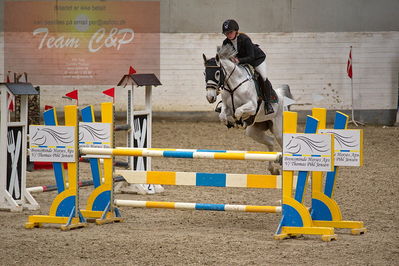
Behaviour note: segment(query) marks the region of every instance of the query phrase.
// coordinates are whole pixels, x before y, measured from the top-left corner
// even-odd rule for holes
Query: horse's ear
[[[216,54],[216,58],[215,56],[217,66],[220,66],[220,58],[218,54]]]
[[[207,61],[207,59],[204,53],[203,55],[204,65]]]

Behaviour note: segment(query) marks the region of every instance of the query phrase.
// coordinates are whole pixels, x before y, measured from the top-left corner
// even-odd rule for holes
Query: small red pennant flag
[[[12,112],[16,111],[15,110],[15,98],[14,94],[12,94],[7,92],[7,102],[8,110]]]
[[[102,93],[113,98],[115,97],[115,88],[109,88],[111,89],[104,90]]]
[[[68,93],[63,96],[64,97],[71,99],[77,100],[76,101],[76,105],[78,105],[78,90],[74,90],[74,91]]]
[[[44,108],[44,110],[49,110],[55,108],[53,106],[49,105],[45,105]]]
[[[65,96],[70,98],[73,99],[78,100],[78,90],[75,90],[66,94],[65,95]]]
[[[135,74],[136,72],[136,70],[131,66],[130,65],[129,71],[129,75]]]

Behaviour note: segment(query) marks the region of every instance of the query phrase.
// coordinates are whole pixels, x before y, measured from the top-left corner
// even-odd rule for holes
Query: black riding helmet
[[[237,31],[239,30],[239,26],[237,22],[236,21],[232,19],[229,19],[225,21],[222,26],[222,31],[224,35],[227,32],[233,31]]]

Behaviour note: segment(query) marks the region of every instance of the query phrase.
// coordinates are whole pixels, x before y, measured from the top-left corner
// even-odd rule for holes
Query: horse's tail
[[[293,97],[291,93],[290,88],[288,84],[283,84],[277,89],[280,90],[281,96],[283,96],[287,97],[291,99],[293,99]]]
[[[288,84],[283,84],[277,88],[276,92],[278,96],[280,104],[281,103],[283,103],[284,99],[284,97],[286,97],[290,99],[294,100],[294,99],[291,93],[290,88]],[[287,104],[287,109],[290,110],[290,106],[288,105]]]

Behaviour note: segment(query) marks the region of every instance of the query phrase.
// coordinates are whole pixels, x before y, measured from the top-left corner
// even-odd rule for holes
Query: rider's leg
[[[265,100],[265,110],[266,114],[269,114],[274,112],[270,102],[272,85],[271,84],[267,77],[267,71],[266,60],[256,67],[255,66],[255,70],[259,73],[262,78],[264,82],[264,84],[260,84],[261,88],[265,88],[261,91],[263,91]]]
[[[255,68],[255,69],[262,77],[264,81],[267,79],[267,71],[266,60],[264,60],[261,64],[256,67]]]

